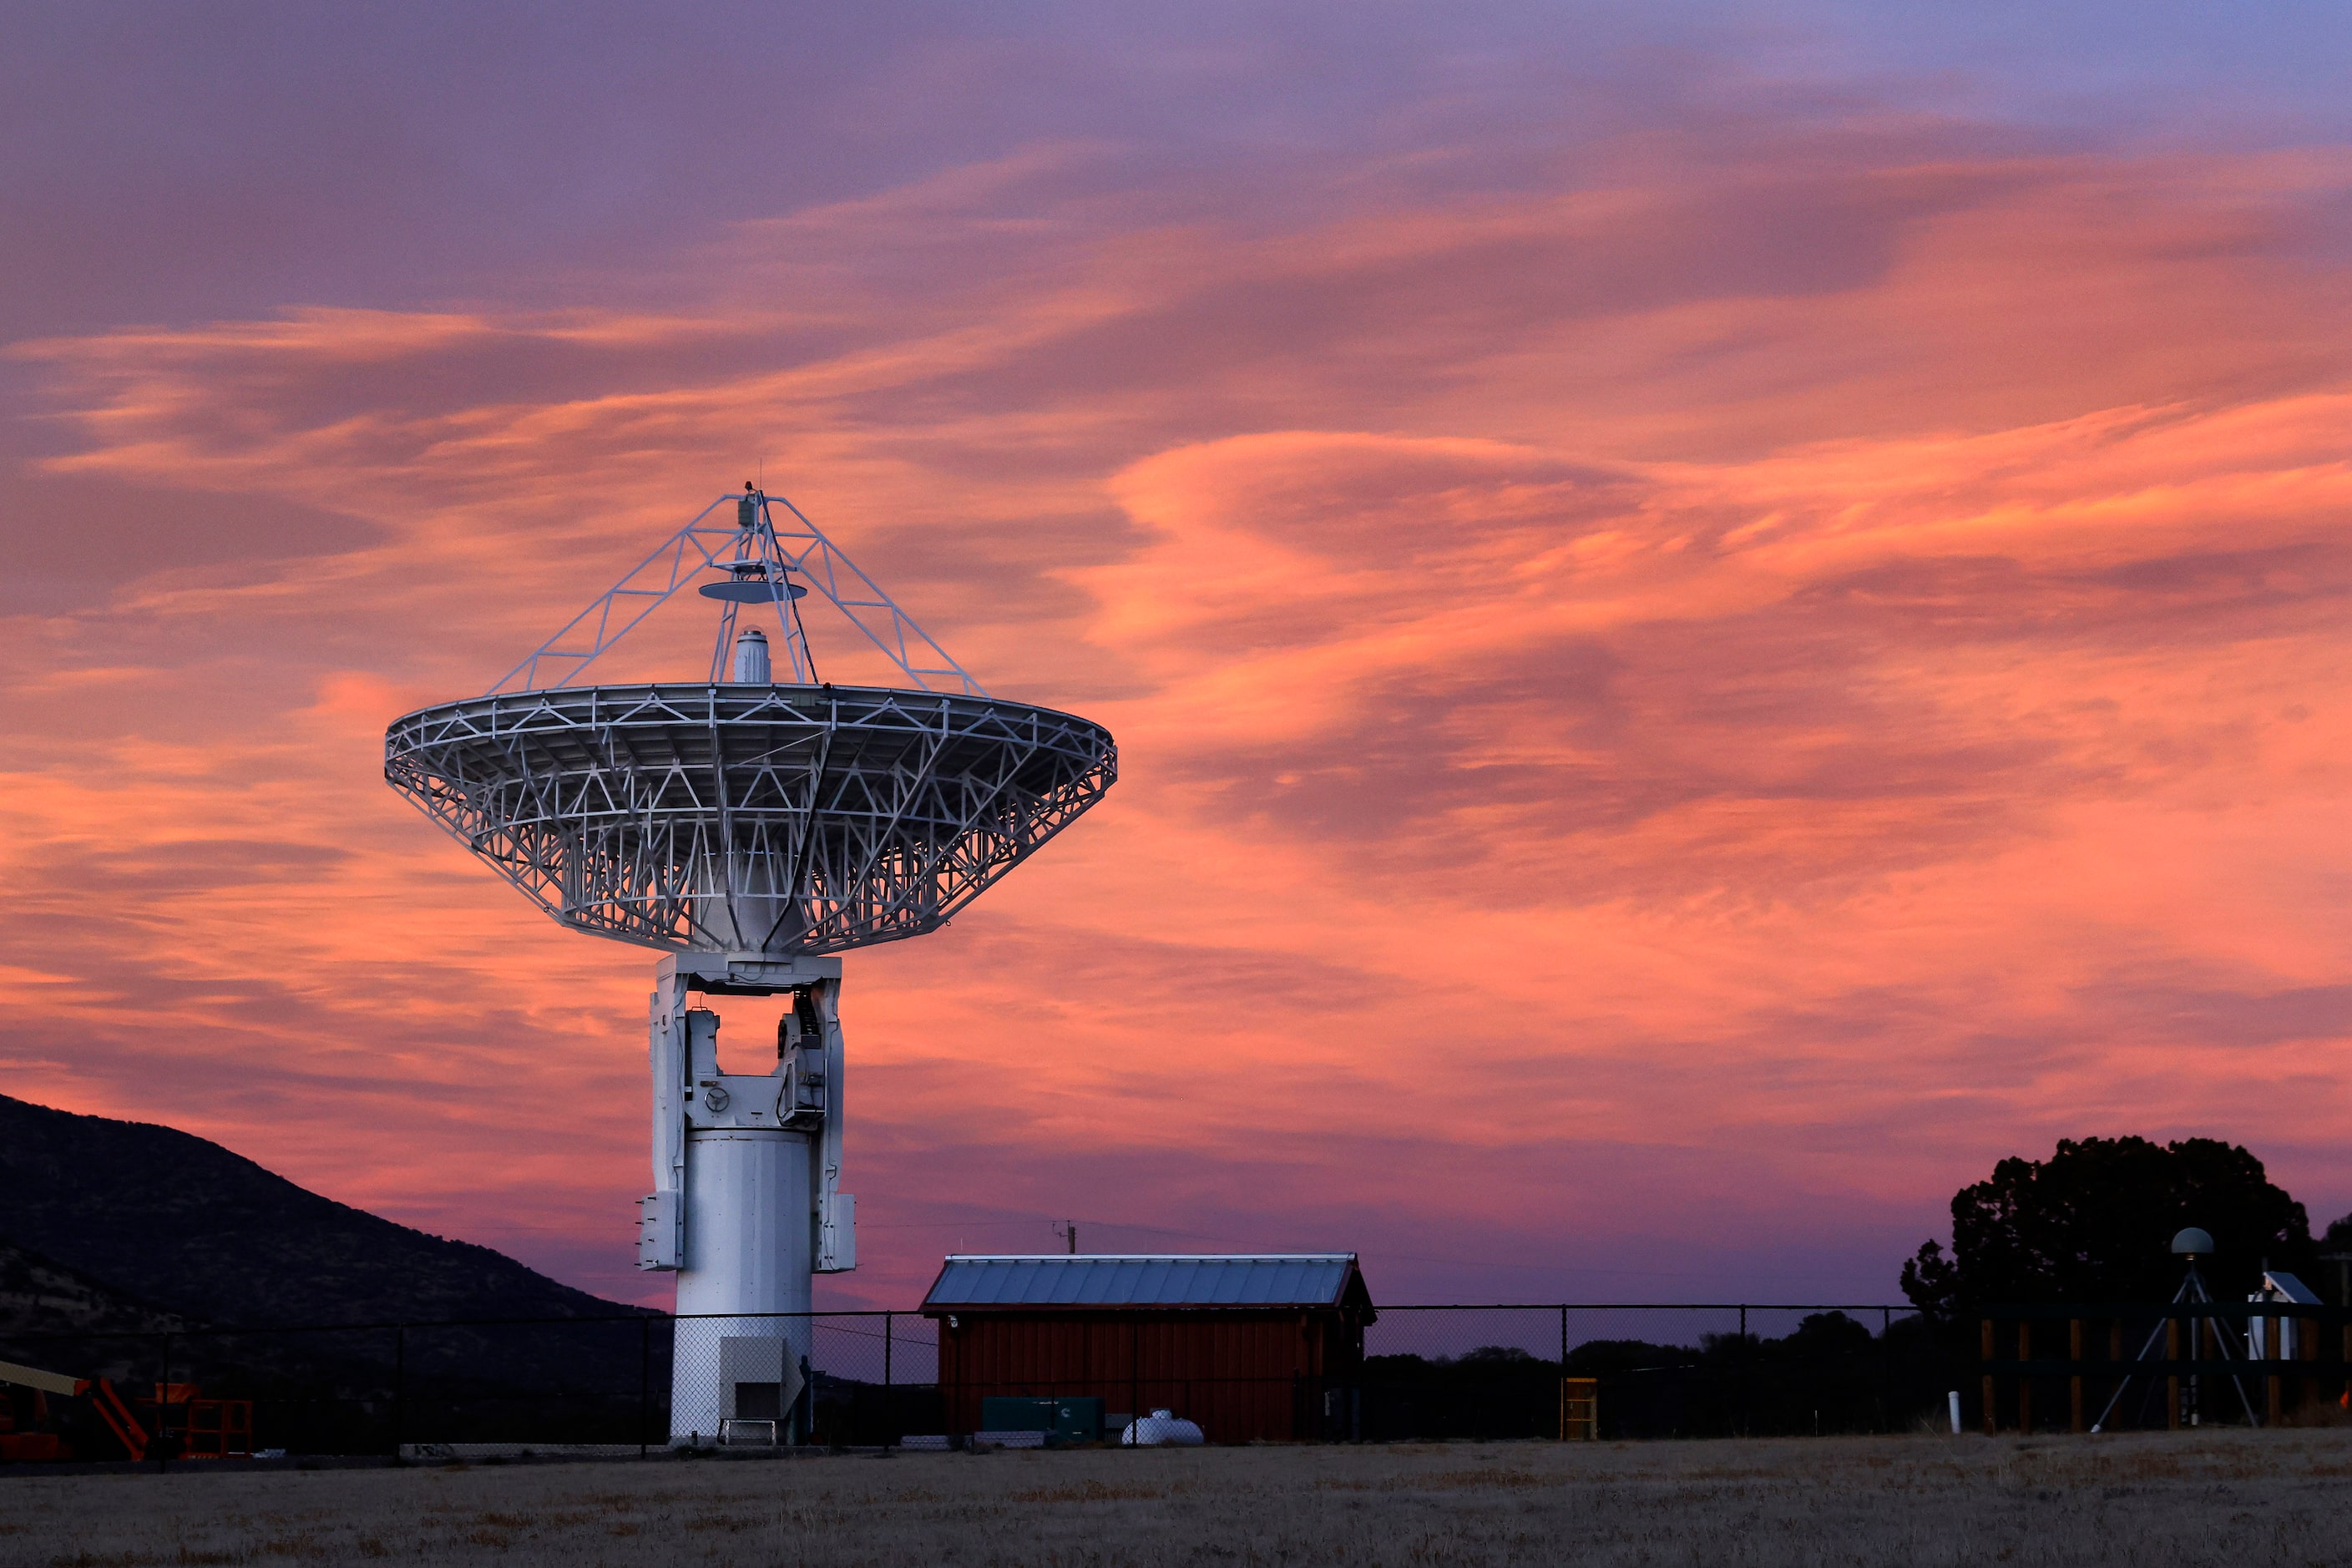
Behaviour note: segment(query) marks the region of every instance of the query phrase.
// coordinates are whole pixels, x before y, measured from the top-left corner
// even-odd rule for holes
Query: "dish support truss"
[[[919,689],[986,697],[983,688],[786,498],[748,487],[744,494],[720,496],[490,688],[488,695],[567,688],[649,615],[707,572],[725,571],[740,577],[760,567],[767,583],[804,582],[824,596]],[[794,683],[815,684],[817,674],[793,601],[782,595],[769,601],[778,624],[778,646],[784,650]],[[725,605],[709,678],[720,681],[737,632],[738,605]]]
[[[386,779],[561,924],[655,948],[769,955],[830,953],[931,931],[1099,799],[1117,777],[1117,746],[1104,728],[1072,715],[997,699],[869,688],[713,684],[572,688],[492,695],[417,711],[396,721],[386,733]]]

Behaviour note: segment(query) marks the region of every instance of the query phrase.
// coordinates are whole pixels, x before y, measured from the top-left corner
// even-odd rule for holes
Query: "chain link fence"
[[[549,1453],[651,1454],[718,1443],[747,1421],[758,1437],[785,1445],[883,1447],[914,1436],[957,1436],[940,1385],[939,1324],[912,1311],[678,1319],[654,1312],[563,1320],[311,1326],[117,1334],[8,1334],[0,1359],[109,1387],[147,1435],[146,1459],[281,1451],[289,1456]],[[1333,1369],[1310,1393],[1319,1419],[1297,1429],[1344,1441],[1557,1438],[1572,1430],[1611,1438],[1878,1433],[1943,1424],[1948,1390],[1970,1387],[1974,1365],[1907,1307],[1573,1304],[1390,1306],[1365,1329],[1361,1364]],[[126,1444],[84,1397],[30,1397],[23,1386],[0,1387],[0,1458],[7,1432],[55,1431],[71,1457],[123,1458]],[[1190,1374],[1150,1388],[1153,1404],[1190,1404],[1215,1442],[1216,1410],[1263,1394],[1242,1379]],[[673,1389],[672,1354],[717,1339],[719,1354],[688,1354],[688,1364],[716,1368],[708,1384]],[[992,1391],[1054,1397],[1074,1391],[1043,1384]]]
[[[1956,1381],[1953,1356],[1914,1310],[1891,1306],[1643,1305],[1386,1307],[1365,1334],[1360,1432],[1373,1439],[1558,1436],[1566,1424],[1562,1402],[1571,1394],[1597,1398],[1598,1436],[1633,1437],[1826,1435],[1911,1430],[1939,1417]]]

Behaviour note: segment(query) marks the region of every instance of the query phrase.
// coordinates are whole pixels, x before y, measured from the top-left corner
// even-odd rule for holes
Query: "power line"
[[[1463,1269],[1506,1269],[1514,1271],[1634,1278],[1708,1279],[1719,1277],[1721,1270],[1618,1268],[1554,1262],[1523,1263],[1407,1254],[1379,1247],[1378,1256],[1384,1260],[1420,1263]],[[1055,1220],[1042,1216],[1034,1218],[968,1221],[901,1222],[861,1227],[905,1229],[948,1229],[1024,1228],[1054,1226]],[[1221,1243],[1226,1238],[1219,1234],[1140,1223],[1079,1216],[1076,1223],[1102,1229],[1130,1230]]]

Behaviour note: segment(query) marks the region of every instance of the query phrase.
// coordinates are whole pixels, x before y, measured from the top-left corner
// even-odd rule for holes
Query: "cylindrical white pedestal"
[[[683,1265],[677,1277],[677,1312],[670,1426],[672,1442],[713,1441],[724,1418],[747,1415],[789,1416],[789,1410],[738,1409],[739,1391],[754,1405],[763,1397],[758,1388],[781,1368],[787,1405],[795,1372],[811,1349],[808,1318],[698,1317],[694,1314],[810,1311],[814,1247],[809,1140],[804,1134],[763,1129],[690,1130],[684,1147],[685,1240]],[[776,1347],[739,1342],[782,1341]]]

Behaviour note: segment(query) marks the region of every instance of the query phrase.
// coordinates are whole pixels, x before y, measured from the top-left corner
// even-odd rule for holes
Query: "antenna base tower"
[[[677,1272],[671,1442],[721,1434],[730,1421],[774,1421],[779,1439],[810,1435],[802,1399],[811,1347],[812,1275],[855,1268],[855,1197],[839,1191],[843,1133],[843,1046],[839,1017],[840,960],[687,952],[658,962],[649,1018],[649,1055],[653,1083],[653,1190],[640,1204],[639,1268]],[[779,1026],[775,1067],[766,1073],[726,1072],[719,1063],[719,1014],[690,1003],[695,994],[792,998]]]

